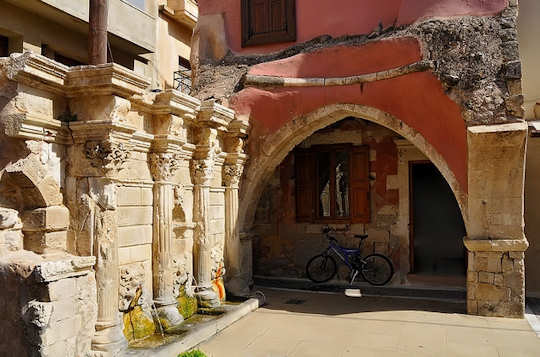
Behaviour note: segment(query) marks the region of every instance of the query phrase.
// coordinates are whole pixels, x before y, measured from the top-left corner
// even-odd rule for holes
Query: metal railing
[[[191,75],[191,70],[189,69],[182,69],[184,70],[179,70],[174,72],[173,77],[173,85],[174,89],[181,91],[182,93],[189,94],[191,93],[192,86]]]

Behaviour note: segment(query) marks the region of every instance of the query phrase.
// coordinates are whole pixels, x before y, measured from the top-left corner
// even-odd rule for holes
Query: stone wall
[[[489,316],[522,317],[524,312],[525,285],[524,272],[524,253],[520,250],[526,247],[516,247],[519,251],[497,251],[497,245],[505,245],[494,241],[495,249],[483,251],[479,250],[470,251],[467,276],[468,285],[467,296],[467,307],[468,313]],[[474,246],[471,242],[468,247]]]
[[[408,264],[401,269],[402,255],[408,255],[408,231],[397,231],[397,226],[400,214],[399,207],[400,189],[399,182],[406,179],[408,172],[401,172],[402,177],[398,177],[398,147],[395,140],[399,140],[399,135],[385,128],[360,119],[348,118],[332,126],[315,133],[300,144],[300,148],[308,148],[314,145],[349,143],[356,145],[365,145],[369,146],[371,220],[370,224],[334,224],[330,225],[341,231],[335,235],[342,245],[357,248],[359,240],[351,236],[355,234],[369,234],[369,238],[362,243],[363,254],[380,253],[387,255],[391,258],[397,271],[404,276],[408,273]],[[305,268],[307,261],[327,247],[327,242],[320,231],[325,224],[296,223],[295,200],[294,155],[290,154],[278,167],[265,190],[258,205],[253,232],[256,236],[254,243],[254,274],[268,276],[305,278]],[[337,279],[348,280],[348,271],[343,270]],[[408,187],[400,188],[408,193]]]
[[[0,258],[12,259],[22,270],[32,272],[33,262],[25,259],[27,253],[55,264],[70,258],[78,276],[87,275],[89,279],[69,280],[52,284],[51,289],[76,287],[65,294],[59,303],[69,311],[83,311],[81,304],[88,305],[90,321],[83,320],[84,328],[60,328],[64,320],[54,317],[53,324],[39,326],[39,335],[55,337],[47,341],[48,349],[39,350],[36,354],[59,353],[68,356],[81,356],[91,352],[100,355],[117,355],[125,349],[129,340],[145,337],[154,332],[157,318],[165,328],[174,326],[193,313],[194,294],[201,306],[217,307],[223,295],[223,272],[227,271],[226,279],[234,279],[240,274],[241,249],[236,220],[238,205],[238,184],[246,158],[242,145],[248,125],[235,117],[235,113],[212,100],[201,101],[173,90],[156,93],[147,91],[150,81],[116,64],[69,68],[39,55],[27,53],[0,59],[0,110],[2,145],[22,150],[2,151],[0,171]],[[36,297],[36,302],[57,304],[55,298]],[[27,289],[22,282],[13,282],[13,289]],[[81,267],[78,259],[92,262]],[[76,339],[80,352],[72,349]],[[65,323],[81,323],[66,318]]]
[[[95,277],[90,269],[96,259],[65,256],[59,259],[48,261],[33,253],[20,250],[0,257],[0,281],[3,287],[0,298],[3,319],[0,329],[4,337],[0,343],[0,355],[32,356],[85,356],[89,350],[97,314]]]

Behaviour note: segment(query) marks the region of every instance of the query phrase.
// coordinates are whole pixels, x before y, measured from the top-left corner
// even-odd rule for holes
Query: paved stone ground
[[[356,356],[398,357],[405,356],[496,356],[501,357],[540,356],[540,341],[525,319],[489,318],[465,315],[465,303],[381,297],[367,297],[353,298],[338,294],[300,292],[264,289],[268,304],[252,313],[198,347],[210,357],[247,357]]]

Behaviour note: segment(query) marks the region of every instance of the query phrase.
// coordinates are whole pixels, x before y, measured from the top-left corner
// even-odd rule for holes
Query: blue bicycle
[[[366,281],[372,285],[379,286],[384,285],[390,281],[394,273],[394,269],[390,259],[383,255],[377,253],[368,255],[362,259],[360,246],[362,241],[366,239],[369,235],[355,235],[354,237],[360,239],[359,249],[351,249],[340,246],[335,238],[329,234],[332,230],[330,227],[324,227],[323,232],[329,241],[329,246],[324,252],[311,258],[306,267],[306,272],[309,279],[316,283],[323,283],[332,279],[337,274],[337,266],[336,261],[331,254],[332,252],[340,258],[350,270],[351,274],[351,285],[359,273]]]

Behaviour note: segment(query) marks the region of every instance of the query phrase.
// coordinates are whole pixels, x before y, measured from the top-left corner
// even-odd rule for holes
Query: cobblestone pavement
[[[465,304],[460,302],[434,301],[381,297],[349,297],[339,294],[317,293],[263,289],[268,303],[198,347],[210,357],[253,357],[350,356],[394,356],[497,356],[501,357],[540,356],[540,341],[525,319],[490,318],[465,315]]]

